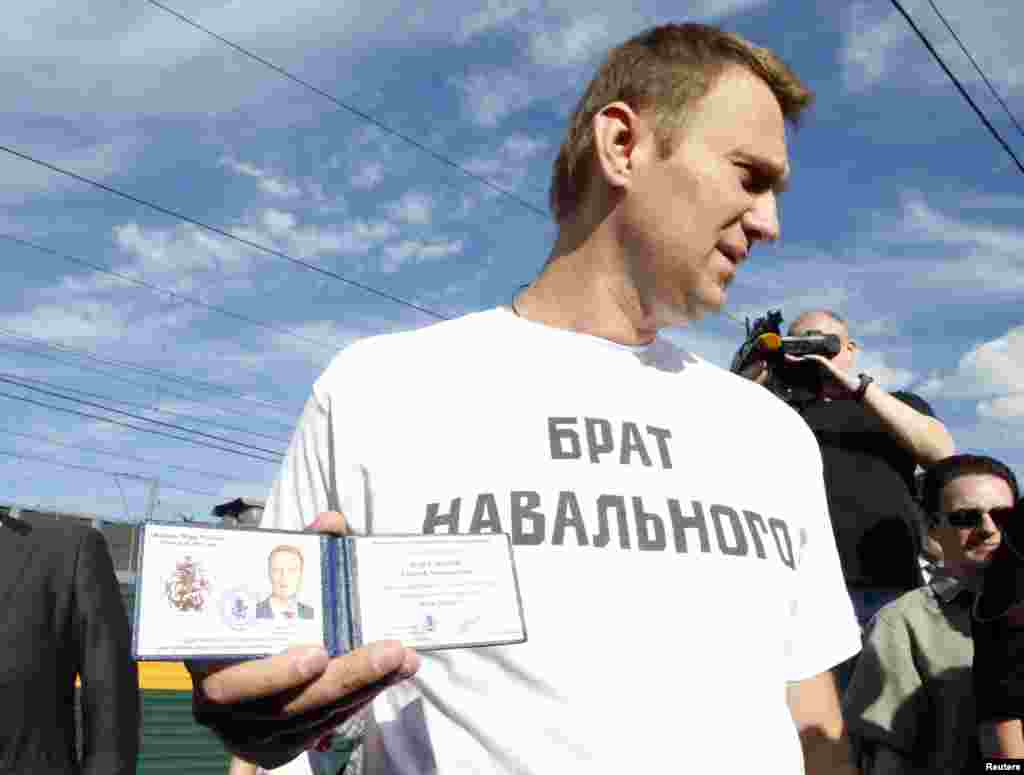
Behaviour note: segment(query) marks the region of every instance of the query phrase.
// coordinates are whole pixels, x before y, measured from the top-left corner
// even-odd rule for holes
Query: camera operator
[[[789,328],[789,336],[832,334],[839,338],[839,352],[830,358],[818,355],[788,356],[771,367],[766,360],[755,360],[740,373],[764,385],[774,381],[801,387],[810,398],[793,404],[814,432],[821,448],[829,508],[844,575],[859,622],[863,626],[879,608],[922,583],[916,504],[913,496],[915,466],[925,466],[953,454],[953,439],[925,400],[909,392],[888,393],[866,375],[853,372],[858,349],[843,319],[829,310],[809,310],[799,315]]]

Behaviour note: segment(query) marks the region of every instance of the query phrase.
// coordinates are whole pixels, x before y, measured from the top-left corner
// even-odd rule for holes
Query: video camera
[[[821,366],[813,361],[794,363],[787,361],[785,356],[820,355],[830,359],[841,351],[841,341],[837,335],[811,331],[799,336],[782,336],[782,317],[780,309],[755,319],[753,324],[746,320],[746,339],[734,356],[730,370],[738,374],[755,362],[762,360],[767,363],[769,376],[765,386],[785,401],[792,404],[806,403],[816,399],[821,393],[824,376]]]

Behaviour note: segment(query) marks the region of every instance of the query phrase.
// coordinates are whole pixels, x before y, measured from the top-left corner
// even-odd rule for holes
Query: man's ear
[[[633,168],[633,156],[640,134],[644,129],[644,123],[636,112],[624,102],[613,102],[603,108],[594,116],[592,125],[594,134],[595,159],[601,174],[610,186],[620,188],[628,186]]]

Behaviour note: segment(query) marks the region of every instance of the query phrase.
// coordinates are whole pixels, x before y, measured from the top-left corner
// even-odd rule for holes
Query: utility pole
[[[150,479],[149,495],[146,512],[146,520],[152,520],[158,500],[159,482],[158,476]]]

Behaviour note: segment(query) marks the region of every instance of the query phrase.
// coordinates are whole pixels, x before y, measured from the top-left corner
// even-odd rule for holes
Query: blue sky
[[[803,308],[826,305],[848,318],[863,347],[861,366],[890,389],[909,388],[925,396],[950,428],[959,449],[995,453],[1024,475],[1024,313],[1023,179],[889,3],[732,0],[615,4],[522,0],[347,3],[169,0],[172,7],[544,210],[549,172],[568,114],[606,48],[655,23],[685,20],[713,22],[778,51],[816,91],[816,108],[790,142],[794,184],[784,198],[782,242],[755,251],[730,290],[730,312],[740,318],[780,307],[789,321]],[[0,58],[0,86],[6,99],[0,143],[451,317],[504,302],[542,266],[555,232],[550,220],[221,44],[147,2],[51,0],[9,8]],[[40,389],[201,431],[205,442],[270,459],[283,450],[310,386],[337,349],[362,336],[426,325],[430,317],[0,152],[0,233],[79,259],[80,263],[1,239],[0,378],[29,382],[36,390],[0,381],[1,393],[181,435],[180,431],[42,393]],[[263,497],[277,469],[276,463],[154,435],[0,395],[0,501],[124,518],[144,513],[150,480],[159,479],[156,517],[204,516],[215,503],[242,495]],[[1020,120],[1024,118],[1023,5],[1009,1],[937,2]],[[924,0],[904,4],[1020,156],[1024,142]],[[743,331],[721,316],[669,335],[726,367]],[[188,301],[185,297],[262,322],[251,324]],[[124,277],[178,294],[157,293]]]

